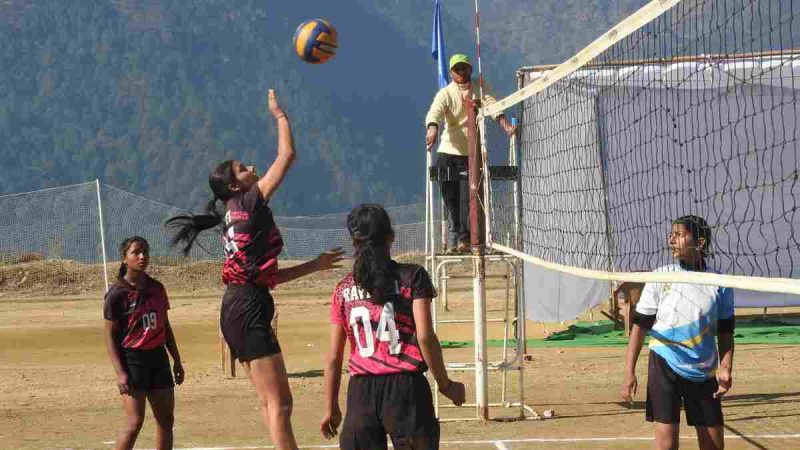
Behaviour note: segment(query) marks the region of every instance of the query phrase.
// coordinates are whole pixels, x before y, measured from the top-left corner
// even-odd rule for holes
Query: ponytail
[[[396,277],[396,265],[390,258],[388,241],[394,238],[394,234],[388,214],[380,205],[372,204],[363,204],[356,207],[348,216],[348,230],[353,240],[355,250],[353,272],[354,281],[361,288],[365,290],[378,302],[385,303],[387,295],[394,293]]]
[[[165,228],[175,230],[173,235],[170,240],[170,246],[175,246],[182,245],[181,251],[184,256],[188,256],[200,232],[217,227],[223,222],[223,217],[216,207],[216,203],[217,199],[215,198],[208,203],[206,207],[207,214],[197,215],[192,214],[186,215],[179,215],[168,219],[165,223]]]
[[[376,297],[381,298],[394,292],[395,272],[395,267],[388,254],[385,242],[378,244],[369,241],[360,245],[356,245],[353,271],[354,279],[357,285]]]
[[[124,262],[123,261],[120,265],[118,272],[118,278],[123,278],[127,272],[127,264]]]
[[[209,176],[209,184],[214,196],[207,204],[205,210],[206,214],[196,215],[192,214],[175,216],[165,221],[165,228],[175,230],[170,242],[171,247],[182,245],[181,252],[187,257],[199,235],[203,231],[217,227],[223,223],[223,213],[217,209],[217,201],[224,202],[233,197],[234,192],[229,188],[237,182],[233,170],[233,160],[226,160],[216,167]]]

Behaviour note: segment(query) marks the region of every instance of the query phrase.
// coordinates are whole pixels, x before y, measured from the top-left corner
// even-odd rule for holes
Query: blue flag
[[[449,77],[447,63],[447,59],[444,40],[444,35],[441,22],[441,10],[439,0],[435,0],[433,20],[432,43],[431,50],[433,59],[437,61],[438,71],[438,84],[441,89],[449,84]]]

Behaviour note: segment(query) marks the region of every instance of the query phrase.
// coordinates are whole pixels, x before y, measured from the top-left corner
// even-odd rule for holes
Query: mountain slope
[[[275,129],[265,110],[265,89],[275,87],[293,122],[299,159],[273,203],[280,213],[309,214],[343,210],[362,200],[394,204],[419,200],[424,189],[424,157],[422,120],[435,91],[435,69],[429,50],[432,4],[429,0],[358,0],[344,4],[323,1],[283,2],[202,0],[189,3],[148,0],[129,0],[76,2],[7,0],[0,9],[0,193],[17,192],[97,179],[150,198],[188,208],[199,208],[210,196],[205,176],[216,163],[233,157],[256,163],[263,172],[274,155]],[[632,9],[632,1],[591,1],[543,2],[483,0],[484,71],[501,95],[515,90],[513,74],[517,66],[563,60],[619,18],[610,16]],[[322,66],[306,65],[293,54],[290,40],[297,23],[315,16],[330,18],[340,31],[341,49],[335,60]],[[474,53],[472,3],[443,1],[447,50]]]

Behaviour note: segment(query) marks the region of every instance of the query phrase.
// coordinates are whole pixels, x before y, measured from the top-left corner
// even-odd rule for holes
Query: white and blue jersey
[[[649,348],[664,359],[679,376],[694,382],[702,382],[716,375],[719,360],[716,339],[719,321],[733,322],[734,312],[734,294],[731,288],[681,283],[646,283],[636,308],[637,315],[656,316],[650,334]],[[687,272],[678,263],[656,269],[654,272]],[[718,273],[710,268],[705,272]]]

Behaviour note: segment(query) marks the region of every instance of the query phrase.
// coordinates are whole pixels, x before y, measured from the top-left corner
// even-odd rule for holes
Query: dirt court
[[[101,300],[95,296],[13,298],[8,292],[0,298],[0,449],[110,449],[124,417],[113,374],[103,346]],[[541,421],[447,422],[442,424],[442,448],[507,449],[624,449],[651,448],[652,427],[644,421],[644,388],[632,407],[618,402],[624,355],[624,348],[532,348],[527,352],[533,359],[525,363],[525,401],[536,410],[554,409],[558,417]],[[176,389],[176,448],[271,448],[268,433],[260,423],[254,391],[244,377],[232,378],[222,375],[218,332],[219,292],[191,293],[170,290],[172,309],[170,314],[187,373],[186,383]],[[800,346],[737,346],[735,357],[734,388],[724,403],[728,449],[800,449]],[[288,367],[295,404],[293,422],[302,448],[335,448],[335,442],[324,441],[317,428],[323,404],[322,365],[327,343],[330,282],[335,276],[326,276],[323,284],[305,283],[275,290],[280,315],[279,336]],[[451,294],[450,304],[460,317],[471,317],[469,293],[464,288]],[[440,339],[472,339],[470,327],[440,329]],[[153,423],[149,412],[137,448],[153,448]],[[445,350],[446,361],[470,361],[473,349]],[[682,448],[696,448],[693,429],[682,427]],[[490,374],[491,402],[498,399],[500,380],[498,374]],[[475,416],[470,408],[444,410],[444,416]],[[529,337],[542,337],[544,325],[528,322]],[[646,384],[646,354],[638,363],[640,387]],[[490,290],[490,310],[497,310],[499,290]],[[515,416],[517,410],[493,409],[493,415]],[[516,376],[509,376],[510,394],[517,393]],[[547,331],[561,330],[568,324],[547,324]],[[470,381],[467,373],[453,373],[453,378]],[[496,328],[489,327],[490,337],[500,337]]]

